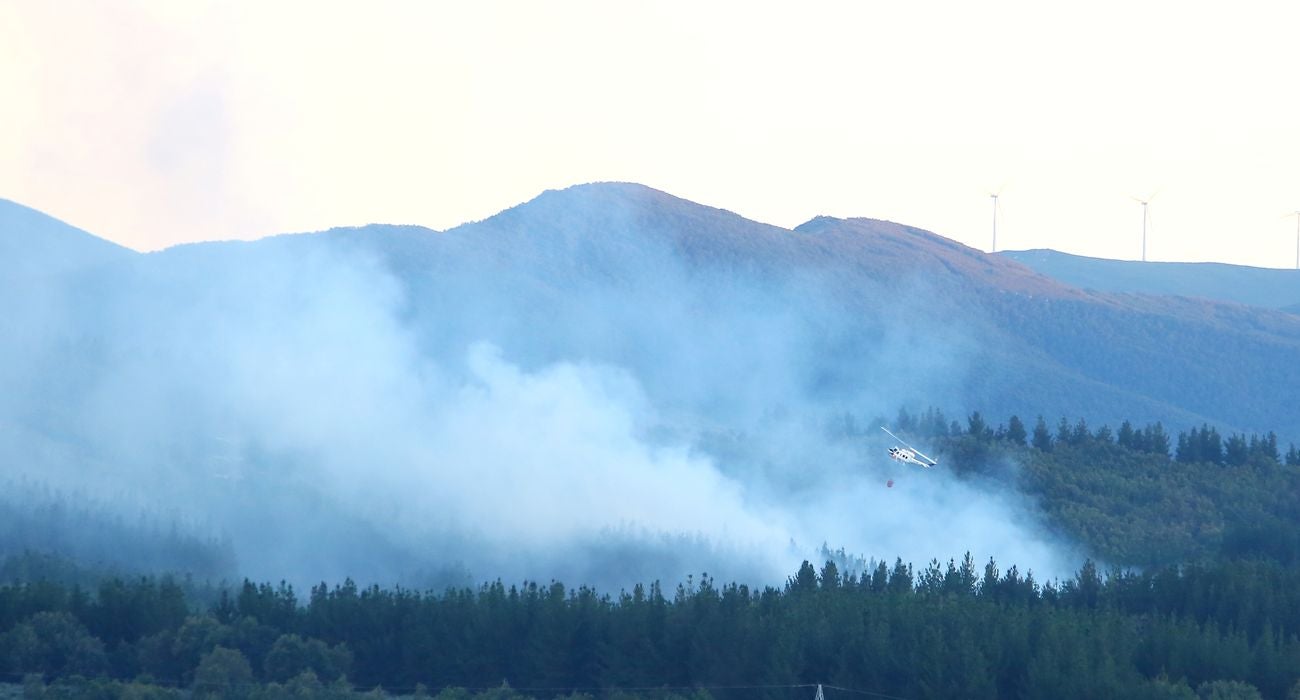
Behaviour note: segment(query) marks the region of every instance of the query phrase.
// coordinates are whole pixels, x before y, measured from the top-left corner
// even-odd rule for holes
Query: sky
[[[1150,199],[1147,248],[1149,260],[1218,261],[1269,267],[1294,267],[1300,202],[1300,92],[1295,88],[1300,57],[1300,3],[1088,2],[738,2],[120,2],[7,0],[0,7],[0,194],[139,251],[199,240],[238,239],[375,222],[420,224],[438,229],[484,218],[550,189],[590,181],[635,181],[764,222],[792,227],[816,215],[869,216],[923,227],[985,251],[992,247],[992,192],[999,192],[997,249],[1049,248],[1098,257],[1139,259],[1143,224],[1140,199]]]

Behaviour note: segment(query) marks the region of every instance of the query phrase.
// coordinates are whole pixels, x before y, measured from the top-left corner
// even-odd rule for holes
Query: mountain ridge
[[[38,210],[0,197],[0,257],[10,261],[16,265],[9,270],[15,274],[53,273],[121,261],[140,253],[95,235]]]
[[[177,246],[144,256],[153,266],[234,265],[246,259],[332,247],[349,255],[360,252],[384,263],[406,289],[410,304],[432,324],[456,317],[461,340],[490,337],[524,355],[534,318],[583,319],[551,339],[537,362],[583,356],[617,365],[642,356],[655,335],[637,327],[638,319],[682,313],[724,314],[727,304],[749,305],[756,298],[780,318],[806,316],[835,342],[833,353],[819,360],[841,367],[816,379],[826,387],[870,381],[851,370],[854,350],[893,334],[916,335],[918,328],[946,339],[956,327],[962,332],[934,348],[924,333],[907,342],[942,354],[946,344],[957,357],[940,363],[973,366],[963,384],[937,387],[953,396],[949,409],[1077,414],[1101,421],[1161,419],[1180,425],[1204,421],[1232,429],[1276,429],[1300,436],[1300,412],[1263,410],[1260,402],[1281,401],[1300,381],[1272,381],[1287,357],[1300,353],[1300,319],[1284,312],[1196,298],[1080,289],[1003,254],[990,255],[917,227],[869,218],[816,217],[789,230],[633,183],[592,183],[546,192],[490,217],[440,231],[412,225],[369,225],[243,241]],[[467,298],[489,310],[476,318],[461,316]],[[707,341],[747,352],[735,338]]]
[[[1116,260],[1077,255],[1046,249],[1032,249],[1021,251],[1002,251],[995,255],[1017,261],[1041,273],[1080,288],[1111,292],[1140,293],[1208,299],[1274,309],[1282,309],[1300,305],[1300,270],[1265,268],[1214,262],[1147,262]]]

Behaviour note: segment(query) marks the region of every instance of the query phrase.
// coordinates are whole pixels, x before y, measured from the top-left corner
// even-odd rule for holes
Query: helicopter
[[[914,448],[883,426],[880,427],[883,431],[902,444],[902,447],[894,446],[888,449],[889,456],[894,460],[928,469],[938,464],[937,460],[930,458]]]

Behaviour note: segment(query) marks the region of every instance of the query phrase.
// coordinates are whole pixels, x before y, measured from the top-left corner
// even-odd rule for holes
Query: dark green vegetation
[[[1300,682],[1300,536],[1291,524],[1300,521],[1300,450],[1281,450],[1275,435],[1223,435],[1208,425],[1170,436],[1160,424],[1091,428],[1083,421],[1010,420],[995,426],[975,412],[960,424],[930,408],[916,416],[902,411],[891,423],[926,444],[959,477],[1019,490],[1038,500],[1048,525],[1106,561],[1140,567],[1138,571],[1086,564],[1068,581],[1040,581],[1016,566],[976,561],[875,564],[860,572],[806,564],[782,587],[753,588],[702,576],[666,591],[656,583],[613,594],[555,583],[492,584],[434,592],[320,584],[303,596],[286,584],[217,589],[175,579],[99,577],[57,559],[32,554],[7,560],[0,571],[16,583],[0,589],[0,673],[13,682],[26,678],[29,695],[48,697],[165,697],[187,688],[204,697],[348,697],[377,686],[402,694],[428,688],[446,698],[621,697],[805,698],[812,682],[902,697],[1195,697],[1289,696]],[[851,418],[836,428],[841,439],[862,439]]]
[[[333,688],[338,695],[351,684],[412,692],[417,686],[495,688],[505,680],[531,697],[557,697],[585,688],[706,688],[716,698],[811,697],[811,691],[784,687],[817,682],[904,697],[1051,697],[1056,698],[1193,697],[1190,688],[1221,680],[1254,686],[1267,697],[1284,697],[1300,677],[1300,571],[1269,562],[1247,562],[1102,575],[1088,563],[1070,580],[1040,586],[1013,566],[1001,571],[992,561],[981,567],[969,560],[916,569],[902,562],[843,577],[830,562],[818,572],[807,562],[781,589],[718,584],[706,576],[667,592],[654,584],[611,596],[558,584],[509,586],[498,583],[436,594],[321,584],[301,600],[291,587],[247,584],[200,610],[168,578],[106,581],[92,593],[80,588],[38,583],[0,587],[0,646],[5,672],[67,679],[74,675],[194,688],[200,695],[282,697],[294,687]]]
[[[1294,566],[1300,559],[1300,452],[1293,446],[1282,453],[1276,435],[1223,435],[1208,425],[1172,436],[1158,423],[1136,428],[1126,421],[1116,429],[1063,419],[1051,426],[1041,417],[1028,424],[1013,416],[1006,424],[990,425],[977,411],[958,425],[933,408],[916,415],[901,412],[894,422],[903,430],[930,442],[945,465],[963,478],[984,480],[1034,499],[1044,515],[1044,525],[1103,561],[1126,566],[1154,566],[1255,557]]]

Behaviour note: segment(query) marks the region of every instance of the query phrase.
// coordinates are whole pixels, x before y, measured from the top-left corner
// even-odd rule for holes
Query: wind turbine
[[[1153,193],[1144,199],[1136,197],[1131,198],[1141,204],[1142,208],[1142,255],[1141,260],[1146,263],[1146,245],[1148,222],[1148,205],[1154,198],[1159,191]]]
[[[993,212],[992,225],[992,245],[991,252],[996,252],[997,224],[999,206],[998,202],[1000,193],[1005,186],[1005,184],[995,191],[989,193],[992,203]]]

